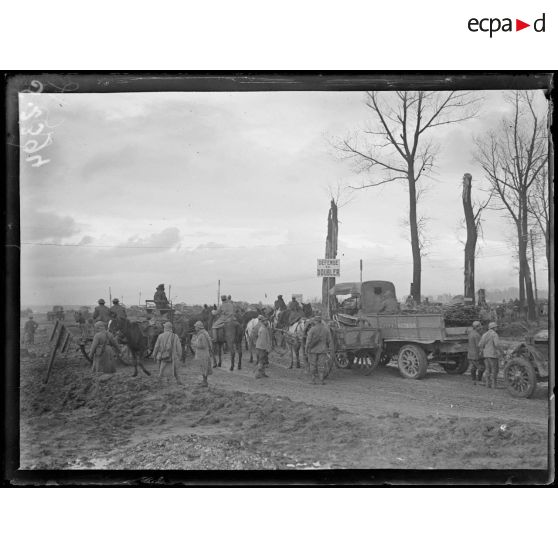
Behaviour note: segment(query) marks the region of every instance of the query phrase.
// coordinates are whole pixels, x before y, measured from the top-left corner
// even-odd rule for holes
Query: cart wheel
[[[456,375],[463,374],[467,370],[468,366],[468,360],[466,355],[455,355],[456,360],[447,362],[440,363],[441,365],[448,374]]]
[[[341,369],[347,369],[351,368],[353,360],[352,356],[348,353],[344,351],[335,353],[336,366]]]
[[[372,349],[361,349],[355,353],[354,360],[354,368],[359,369],[364,372],[365,375],[370,375],[377,366],[379,362],[380,352]]]
[[[537,380],[535,370],[529,361],[520,357],[516,357],[509,360],[503,369],[504,381],[507,390],[513,397],[524,398],[528,398],[532,396],[536,388]]]
[[[426,374],[427,368],[427,358],[423,349],[419,346],[412,344],[407,344],[402,346],[398,354],[398,365],[400,373],[403,377],[410,379],[420,379]]]

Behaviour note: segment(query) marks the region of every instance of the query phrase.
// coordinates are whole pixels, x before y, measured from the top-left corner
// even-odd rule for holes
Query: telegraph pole
[[[219,308],[220,304],[220,279],[218,279],[217,296],[217,305]]]

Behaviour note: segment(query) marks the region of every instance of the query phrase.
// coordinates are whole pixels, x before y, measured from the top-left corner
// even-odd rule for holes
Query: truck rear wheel
[[[516,357],[509,360],[503,369],[504,381],[507,390],[513,397],[524,398],[528,398],[532,396],[536,388],[537,380],[536,373],[531,363],[525,359],[520,357]]]
[[[420,346],[412,344],[406,344],[401,347],[398,354],[398,365],[400,373],[404,378],[413,379],[420,379],[426,374],[427,368],[427,359],[426,354]]]
[[[454,355],[455,360],[451,360],[446,362],[440,362],[441,365],[448,374],[456,375],[463,374],[467,370],[468,366],[468,360],[466,355],[461,355],[457,354],[459,355]]]

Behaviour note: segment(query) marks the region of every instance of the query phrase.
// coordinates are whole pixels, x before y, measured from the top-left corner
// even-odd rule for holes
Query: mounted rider
[[[288,323],[286,322],[287,314],[286,315],[287,310],[287,306],[283,299],[283,295],[279,294],[277,299],[274,303],[275,316],[274,323],[276,327],[281,328],[288,326]]]
[[[107,324],[111,318],[109,309],[105,305],[105,300],[101,298],[98,301],[98,305],[95,309],[93,315],[93,322],[101,321]]]
[[[274,308],[277,314],[279,312],[283,312],[288,309],[283,299],[283,295],[278,295],[277,299],[274,303]]]
[[[121,318],[126,319],[127,315],[126,314],[126,310],[119,304],[119,300],[118,298],[114,298],[112,302],[113,302],[113,304],[110,309],[109,312],[112,319],[117,319]]]
[[[292,312],[302,312],[302,308],[297,299],[296,296],[293,295],[291,300],[288,305],[288,310]]]
[[[217,330],[223,327],[228,323],[234,320],[235,317],[234,312],[234,306],[231,299],[227,299],[227,295],[222,295],[221,298],[222,302],[220,308],[214,312],[214,318],[212,326],[212,336],[214,341],[217,341]]]
[[[302,308],[295,296],[293,295],[291,300],[287,308],[288,310],[288,325],[291,326],[303,317],[304,313]]]
[[[153,296],[154,301],[157,309],[166,309],[170,308],[170,305],[164,289],[165,289],[164,284],[160,284],[156,287],[156,291]]]

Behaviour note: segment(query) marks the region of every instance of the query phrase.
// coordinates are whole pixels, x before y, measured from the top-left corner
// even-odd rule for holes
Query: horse
[[[148,349],[148,339],[137,322],[130,322],[127,318],[119,317],[110,321],[108,328],[109,332],[117,334],[118,340],[127,345],[132,356],[134,367],[134,372],[133,377],[138,375],[138,365],[146,375],[151,376],[150,372],[146,370],[141,361],[146,354]]]
[[[249,362],[253,364],[253,353],[255,350],[254,329],[258,325],[259,321],[256,316],[248,321],[244,329],[244,334],[246,349],[250,354],[250,358]]]
[[[288,328],[284,333],[284,338],[289,349],[290,361],[289,369],[292,369],[294,364],[296,358],[296,368],[300,368],[300,350],[303,346],[303,356],[304,354],[304,342],[308,318],[301,318],[291,325]]]
[[[213,356],[214,364],[214,368],[222,365],[222,349],[224,344],[226,343],[231,355],[231,362],[230,371],[234,370],[236,352],[238,352],[238,362],[237,369],[240,370],[242,361],[242,341],[244,333],[241,324],[235,319],[234,319],[227,322],[221,327],[214,330],[217,339],[213,338],[214,345],[216,345],[218,349],[218,365],[214,350]]]

